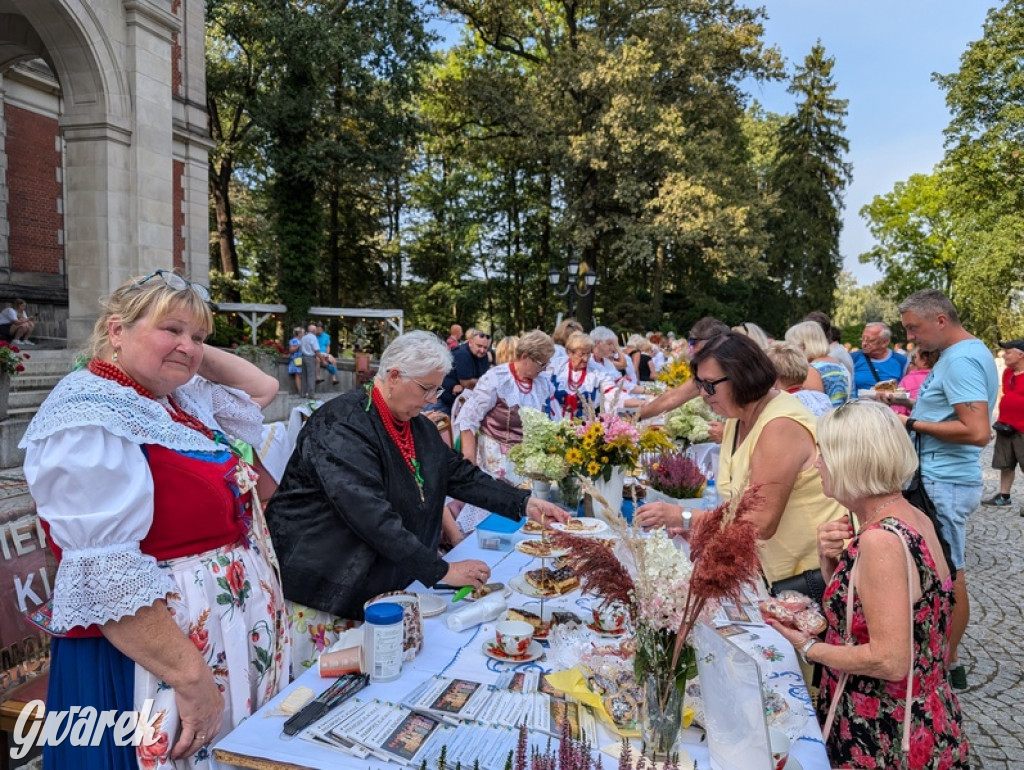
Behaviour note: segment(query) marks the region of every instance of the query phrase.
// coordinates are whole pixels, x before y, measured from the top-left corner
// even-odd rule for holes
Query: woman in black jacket
[[[442,581],[450,585],[478,587],[486,583],[491,571],[483,561],[469,560],[448,563],[437,554],[445,495],[472,503],[517,520],[524,514],[537,520],[566,521],[568,513],[523,491],[492,479],[445,445],[433,423],[419,413],[438,398],[442,380],[451,367],[451,355],[444,343],[433,334],[418,331],[399,336],[385,351],[370,391],[354,390],[326,403],[307,420],[277,491],[268,508],[267,519],[280,561],[286,599],[292,604],[293,662],[312,665],[316,652],[331,644],[336,635],[363,617],[363,603],[379,593],[400,589],[416,579],[429,586]]]

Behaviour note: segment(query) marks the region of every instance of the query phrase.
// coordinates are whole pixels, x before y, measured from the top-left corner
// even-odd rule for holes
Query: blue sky
[[[857,255],[870,249],[874,242],[858,211],[876,195],[890,192],[894,183],[917,173],[928,173],[943,156],[943,130],[950,120],[942,91],[930,80],[933,72],[948,74],[959,69],[959,59],[969,42],[982,38],[982,25],[993,3],[971,0],[762,0],[768,17],[765,26],[765,41],[778,46],[791,67],[801,62],[818,38],[836,62],[833,75],[838,97],[849,100],[846,135],[851,145],[848,160],[853,166],[853,183],[847,188],[841,249],[847,269],[864,285],[881,278],[872,265],[860,265]],[[768,109],[777,112],[793,112],[795,98],[786,92],[784,83],[753,87],[750,93]]]

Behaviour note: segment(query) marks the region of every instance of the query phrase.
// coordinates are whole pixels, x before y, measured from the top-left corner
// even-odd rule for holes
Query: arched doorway
[[[203,48],[203,1],[195,0],[0,0],[0,72],[11,87],[0,89],[7,111],[21,119],[23,110],[43,124],[47,114],[56,127],[54,176],[60,181],[53,205],[59,216],[31,224],[56,239],[61,253],[58,260],[36,259],[27,241],[20,240],[17,207],[25,203],[25,195],[13,193],[30,185],[20,173],[46,175],[46,168],[23,169],[11,158],[20,157],[25,148],[9,145],[24,139],[4,124],[0,150],[0,233],[0,301],[27,293],[40,307],[47,302],[55,335],[63,335],[75,347],[88,337],[97,313],[97,300],[129,276],[173,265],[202,282],[208,276],[207,176],[207,134]],[[32,100],[32,74],[40,99]],[[45,200],[35,208],[47,212],[50,202]]]

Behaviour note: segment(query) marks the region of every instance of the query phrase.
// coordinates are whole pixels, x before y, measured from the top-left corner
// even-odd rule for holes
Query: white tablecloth
[[[399,702],[415,687],[430,676],[437,674],[492,683],[502,671],[530,669],[551,670],[544,658],[533,663],[511,664],[487,658],[481,649],[484,642],[493,638],[493,622],[457,633],[447,629],[442,615],[424,620],[424,648],[414,661],[405,663],[401,677],[393,682],[371,685],[358,696]],[[213,747],[245,755],[323,769],[348,768],[363,770],[370,768],[394,768],[398,766],[371,759],[357,759],[297,737],[287,738],[282,733],[285,716],[265,716],[295,687],[301,684],[319,693],[334,680],[320,678],[315,669],[305,673],[273,701]],[[794,711],[802,708],[808,717],[791,751],[793,770],[829,770],[829,764],[793,649],[786,640],[768,626],[754,628],[755,640],[747,634],[731,638],[753,655],[758,656],[769,685],[786,696]],[[533,559],[517,551],[501,552],[478,549],[475,536],[471,536],[449,554],[449,561],[471,558],[483,560],[492,566],[491,580],[504,582],[526,570],[539,566]],[[697,731],[685,731],[683,745],[695,761],[699,770],[711,770],[706,744],[700,742]],[[577,614],[584,615],[594,600],[576,591],[558,600],[561,605],[577,605]],[[535,607],[538,601],[514,592],[508,599],[510,606]],[[604,731],[597,741],[598,747],[613,743],[618,739]],[[605,755],[602,763],[607,767],[615,766],[615,761]],[[428,591],[416,582],[409,590]]]

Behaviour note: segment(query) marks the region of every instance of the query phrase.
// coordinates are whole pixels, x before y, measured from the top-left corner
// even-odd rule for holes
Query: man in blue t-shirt
[[[998,379],[992,354],[983,343],[964,329],[953,305],[944,294],[936,290],[924,290],[911,295],[898,306],[910,341],[914,339],[922,350],[940,352],[939,360],[923,383],[910,416],[902,417],[908,430],[920,438],[920,461],[924,487],[935,506],[944,536],[950,546],[955,575],[949,660],[951,684],[961,690],[967,686],[965,669],[958,662],[958,646],[969,621],[969,605],[964,569],[964,560],[967,517],[980,505],[982,493],[981,452],[990,440],[990,423],[998,392]]]
[[[452,350],[453,366],[442,382],[443,392],[436,403],[430,406],[430,410],[451,414],[455,398],[465,390],[472,390],[478,380],[490,367],[489,351],[490,347],[490,334],[477,330],[471,330],[468,341]]]
[[[892,380],[899,381],[904,376],[908,363],[906,355],[890,349],[891,331],[887,324],[880,322],[871,322],[866,325],[861,335],[861,350],[851,354],[854,366],[854,392],[873,388],[879,381]]]

